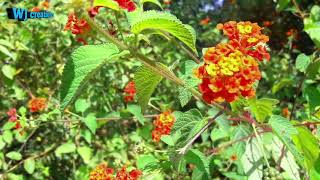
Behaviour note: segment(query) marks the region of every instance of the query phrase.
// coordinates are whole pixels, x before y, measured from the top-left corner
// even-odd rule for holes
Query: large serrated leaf
[[[320,47],[320,18],[319,14],[320,10],[320,6],[316,5],[314,5],[311,10],[311,14],[310,14],[309,18],[304,18],[304,29],[305,31],[310,37],[318,48]]]
[[[169,33],[180,40],[181,41],[196,53],[197,53],[196,46],[195,48],[196,38],[195,32],[194,30],[191,26],[183,24],[179,19],[173,15],[167,12],[161,12],[152,10],[150,11],[140,12],[138,11],[130,13],[128,13],[128,16],[129,22],[131,26],[131,31],[136,34],[149,29],[160,30]]]
[[[280,166],[288,175],[292,180],[300,180],[299,169],[299,167],[295,161],[294,157],[293,157],[292,153],[286,150],[283,153],[282,150],[283,144],[275,135],[273,138],[271,148],[272,146],[271,152],[272,150],[272,156],[276,163],[281,157],[282,154],[282,160],[281,158]]]
[[[293,136],[298,134],[298,132],[296,128],[291,124],[289,120],[281,116],[275,115],[274,115],[270,117],[269,123],[271,126],[273,130],[273,131],[282,142],[294,156],[300,165],[303,165],[304,159],[303,155],[298,151],[297,147],[293,144],[292,137]]]
[[[187,163],[191,163],[195,165],[195,166],[199,171],[203,173],[199,179],[211,179],[210,173],[210,169],[209,166],[210,162],[206,156],[201,152],[200,151],[195,149],[192,149],[188,151],[188,152],[184,157]]]
[[[155,73],[146,67],[144,66],[143,66],[139,68],[135,74],[134,79],[135,84],[136,88],[138,101],[141,107],[143,113],[146,108],[148,104],[150,98],[155,89],[162,79],[162,76],[159,75]]]
[[[252,112],[256,118],[257,121],[262,122],[267,118],[265,117],[272,115],[273,106],[277,104],[279,101],[275,99],[271,99],[265,98],[260,99],[252,98],[253,99],[249,99],[248,102],[250,108]]]
[[[171,135],[177,132],[178,131],[180,131],[181,135],[181,136],[177,142],[177,147],[181,147],[181,146],[185,145],[186,141],[193,137],[196,133],[198,133],[201,128],[206,124],[207,120],[203,118],[200,112],[196,109],[192,109],[186,112],[175,111],[173,114],[174,114],[176,120],[173,127],[171,131]]]
[[[248,176],[248,180],[253,180],[262,179],[263,175],[263,152],[260,150],[258,142],[256,138],[252,138],[247,142],[245,152],[241,158],[241,162],[244,170],[247,176]]]
[[[89,78],[103,65],[114,58],[120,56],[119,50],[114,44],[108,43],[109,44],[95,45],[90,45],[82,46],[77,49],[72,53],[71,58],[67,62],[64,68],[62,79],[62,83],[60,89],[60,103],[61,101],[60,109],[63,110],[74,100],[76,96]]]
[[[304,158],[305,162],[306,168],[310,170],[313,166],[314,167],[316,162],[319,157],[319,155],[320,151],[318,142],[314,135],[305,127],[297,127],[298,133],[298,134],[293,136],[293,141],[297,147],[300,152],[304,155],[305,159]]]

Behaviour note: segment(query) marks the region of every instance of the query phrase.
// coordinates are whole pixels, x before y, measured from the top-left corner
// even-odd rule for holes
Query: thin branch
[[[178,150],[179,154],[185,154],[192,145],[197,138],[214,123],[215,119],[219,117],[219,116],[223,114],[223,111],[222,110],[218,112],[213,118],[209,120],[207,124],[190,140],[184,147]]]
[[[305,13],[303,13],[298,4],[296,0],[292,0],[293,3],[297,10],[300,17],[303,18],[305,17]]]

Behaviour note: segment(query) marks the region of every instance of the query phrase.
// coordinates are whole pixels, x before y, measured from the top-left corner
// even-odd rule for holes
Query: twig
[[[1,178],[4,174],[5,174],[10,172],[17,168],[17,167],[23,163],[27,160],[36,159],[40,157],[44,156],[54,150],[57,146],[58,145],[54,145],[47,150],[39,154],[32,156],[29,157],[23,160],[22,160],[13,166],[3,174],[0,175]]]
[[[285,145],[282,145],[281,152],[280,156],[277,162],[277,169],[280,170],[281,166],[282,159],[284,158],[286,152],[285,147]]]
[[[257,139],[257,141],[259,145],[260,149],[263,154],[263,156],[267,165],[268,168],[270,168],[270,165],[268,161],[267,156],[265,152],[262,140],[260,134],[257,133],[256,125],[254,124],[252,124],[253,129],[256,137]]]
[[[303,85],[305,78],[306,80],[306,75],[304,75],[303,79],[301,81],[298,86],[297,90],[296,91],[295,97],[293,103],[292,109],[290,115],[290,121],[293,117],[294,111],[295,111],[296,103],[298,97],[302,90]]]
[[[209,127],[210,127],[211,123],[212,125],[216,118],[217,118],[224,113],[223,112],[222,110],[218,112],[213,118],[209,120],[207,124],[194,136],[184,147],[176,151],[180,152],[178,153],[181,154],[185,154],[192,145],[197,138]]]
[[[257,134],[253,133],[249,135],[238,139],[236,140],[230,141],[216,148],[214,148],[208,152],[211,153],[215,153],[221,151],[223,149],[233,145],[234,144],[244,141],[246,141],[248,139],[255,137],[256,135]],[[266,132],[270,132],[273,130],[269,129],[264,129],[264,130],[260,132],[256,132],[259,134],[268,133]]]
[[[297,0],[292,0],[293,3],[297,10],[300,17],[303,18],[305,17],[305,15],[301,10],[297,2],[295,1]]]

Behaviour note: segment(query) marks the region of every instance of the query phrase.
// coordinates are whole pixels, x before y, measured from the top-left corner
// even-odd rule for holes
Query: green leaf
[[[1,69],[3,74],[8,78],[12,80],[14,78],[16,71],[17,70],[13,67],[9,65],[3,65]]]
[[[248,136],[250,132],[249,128],[247,126],[243,125],[239,125],[234,131],[233,135],[231,139],[234,141],[237,141],[243,138]],[[234,146],[235,149],[238,157],[242,157],[242,156],[244,153],[246,149],[246,142],[241,141],[237,143]]]
[[[251,180],[262,179],[263,175],[263,152],[260,151],[259,145],[256,138],[252,138],[254,139],[251,139],[247,142],[245,152],[241,158],[241,162],[245,173],[248,177],[248,180]]]
[[[92,149],[87,146],[83,146],[78,148],[77,147],[77,151],[85,163],[87,164],[89,163],[92,156]]]
[[[272,115],[270,118],[269,123],[271,126],[273,130],[273,131],[277,136],[293,155],[300,165],[303,165],[304,159],[302,154],[301,154],[293,143],[292,138],[293,135],[297,135],[298,133],[297,129],[291,124],[289,120],[281,116],[276,115]]]
[[[316,107],[320,105],[320,100],[319,102],[320,97],[320,93],[319,89],[314,86],[308,85],[310,86],[305,87],[303,91],[303,95],[306,99],[309,105],[309,110],[311,114],[315,111]]]
[[[61,104],[60,109],[63,110],[70,104],[84,86],[88,79],[99,69],[105,64],[109,61],[109,62],[113,59],[121,55],[118,49],[114,44],[108,43],[109,44],[95,45],[90,45],[82,46],[77,49],[72,53],[71,57],[65,65],[62,77],[62,81],[60,89],[60,100]]]
[[[22,159],[22,155],[18,152],[14,151],[10,151],[12,152],[7,153],[5,156],[13,160],[21,160]]]
[[[33,159],[28,159],[26,160],[25,160],[23,165],[25,170],[26,170],[28,174],[32,174],[34,172],[35,168],[35,160]]]
[[[13,129],[11,128],[15,127],[16,122],[15,124],[15,122],[11,122],[9,121],[5,123],[2,128],[3,131]]]
[[[305,31],[310,37],[314,42],[319,49],[320,45],[320,15],[319,17],[320,6],[316,5],[314,5],[311,10],[311,14],[309,18],[304,18],[304,29]]]
[[[75,152],[76,148],[75,144],[71,142],[67,142],[69,143],[65,143],[59,146],[55,151],[56,156],[60,157],[62,153],[63,154]]]
[[[291,0],[279,0],[277,5],[277,9],[280,11],[282,11],[289,5],[290,1]]]
[[[290,151],[285,150],[283,156],[282,154],[282,159],[280,165],[280,166],[288,175],[292,180],[300,180],[299,169],[299,167],[295,161],[294,157]],[[282,152],[283,143],[275,136],[274,135],[272,143],[271,148],[273,159],[277,162],[281,156]]]
[[[142,109],[142,111],[143,113],[146,109],[150,98],[155,89],[162,79],[162,76],[159,75],[154,73],[153,71],[144,66],[143,66],[139,68],[135,74],[134,79],[135,84],[136,88],[138,101]]]
[[[93,7],[98,6],[100,6],[112,9],[118,11],[120,10],[119,5],[116,1],[112,0],[94,0],[93,5]]]
[[[188,151],[188,152],[184,157],[187,163],[191,163],[194,164],[197,168],[199,170],[202,172],[204,172],[206,177],[203,179],[211,179],[210,172],[209,164],[211,163],[209,161],[203,153],[196,149],[192,149]]]
[[[135,116],[136,119],[137,117],[138,122],[142,124],[143,125],[144,125],[145,119],[142,113],[141,108],[140,106],[132,104],[129,104],[127,108],[128,111]]]
[[[290,79],[286,78],[281,79],[279,82],[275,82],[272,88],[272,93],[274,94],[278,92],[280,90],[286,86],[292,85],[292,84],[294,81]]]
[[[254,115],[257,121],[260,122],[264,122],[266,118],[267,117],[271,115],[274,107],[279,101],[275,99],[261,98],[263,99],[260,99],[252,98],[248,100],[248,102],[250,109]]]
[[[13,140],[13,135],[11,131],[9,130],[5,130],[7,131],[4,131],[2,136],[4,141],[8,144],[11,144]]]
[[[190,111],[184,112],[175,111],[173,114],[174,114],[176,120],[171,131],[172,135],[180,130],[181,136],[178,141],[177,144],[178,147],[183,146],[186,142],[188,140],[191,138],[206,124],[207,120],[203,118],[200,112],[196,109],[191,109]]]
[[[178,88],[179,94],[179,100],[182,107],[183,107],[191,100],[193,95],[192,94],[187,88],[179,86]]]
[[[4,46],[0,45],[0,52],[1,52],[11,58],[14,59],[13,55],[12,55],[8,49]]]
[[[97,127],[98,126],[97,123],[95,115],[93,113],[89,113],[91,114],[87,114],[89,115],[87,116],[86,117],[83,121],[84,121],[84,123],[91,132],[93,134],[95,134]]]
[[[302,53],[303,54],[299,54],[296,59],[296,68],[301,72],[305,73],[308,67],[311,62],[311,61],[310,57]]]
[[[2,150],[5,146],[6,144],[3,140],[3,138],[0,134],[0,150]],[[1,163],[0,162],[0,164],[1,164]]]
[[[161,12],[152,10],[150,11],[146,11],[142,12],[136,11],[137,12],[127,13],[129,14],[128,19],[131,26],[131,31],[136,34],[138,34],[145,30],[151,29],[156,30],[158,30],[166,32],[172,35],[181,41],[197,54],[196,46],[195,48],[196,39],[195,32],[193,28],[187,25],[185,25],[178,19],[173,15],[167,12]]]
[[[157,0],[142,0],[139,2],[143,5],[145,3],[149,3],[147,2],[155,4],[161,8],[162,9],[163,9],[160,2]]]
[[[216,128],[212,129],[212,130],[210,134],[210,137],[212,141],[214,141],[228,137],[229,137],[229,134],[223,130],[219,128]]]
[[[161,137],[161,141],[162,141],[168,145],[170,146],[174,146],[174,144],[175,144],[173,139],[171,135],[165,135]]]
[[[300,152],[303,154],[305,158],[304,157],[306,167],[310,170],[315,164],[315,163],[319,157],[320,150],[319,147],[317,139],[315,137],[307,128],[303,127],[297,127],[296,129],[298,130],[298,134],[293,136],[293,141]]]
[[[75,103],[75,108],[76,112],[80,112],[83,113],[90,107],[90,103],[89,103],[84,99],[78,99]]]
[[[141,170],[147,169],[146,168],[150,165],[152,165],[158,163],[158,161],[152,154],[148,154],[146,155],[142,155],[138,156],[136,163],[137,164],[137,168]]]

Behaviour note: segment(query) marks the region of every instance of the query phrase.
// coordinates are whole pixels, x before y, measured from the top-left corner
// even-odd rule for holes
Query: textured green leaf
[[[142,155],[137,157],[137,168],[141,170],[143,170],[147,168],[149,166],[147,165],[158,163],[158,161],[152,154],[148,154],[146,155]]]
[[[86,109],[87,110],[90,106],[90,102],[89,104],[85,99],[78,99],[75,103],[75,108],[76,112],[79,112],[84,113]]]
[[[249,128],[247,126],[243,125],[240,125],[234,130],[233,135],[231,139],[234,141],[236,141],[240,139],[248,136],[250,132]],[[241,141],[233,145],[233,146],[235,149],[238,157],[242,157],[242,156],[244,153],[246,149],[246,142]]]
[[[300,165],[303,165],[304,159],[303,155],[301,154],[293,143],[292,138],[293,135],[297,135],[298,133],[297,129],[291,124],[289,120],[281,116],[276,115],[272,115],[270,118],[269,123],[271,126],[274,132],[282,142],[294,156]]]
[[[33,159],[26,159],[28,160],[24,161],[24,165],[23,163],[24,169],[28,172],[26,173],[32,174],[34,172],[35,168],[35,160]]]
[[[92,149],[87,146],[83,146],[78,148],[77,147],[77,151],[85,163],[87,164],[89,163],[92,156]]]
[[[273,99],[263,98],[261,99],[252,98],[248,100],[248,102],[250,109],[254,115],[257,121],[262,122],[264,122],[266,118],[267,117],[271,115],[272,115],[272,111],[274,107],[279,101],[275,99]]]
[[[93,5],[94,6],[100,6],[109,8],[115,10],[119,11],[120,10],[119,6],[117,2],[113,0],[94,0]]]
[[[178,131],[180,131],[181,135],[177,143],[177,146],[180,147],[184,145],[186,141],[193,137],[202,127],[206,124],[207,120],[203,118],[200,112],[196,109],[191,109],[190,111],[184,112],[175,111],[173,114],[174,114],[176,120],[173,127],[171,131],[171,134],[173,134],[177,132]]]
[[[56,156],[61,156],[61,154],[70,153],[75,152],[76,148],[75,144],[71,142],[67,142],[69,143],[65,143],[59,146],[55,151]]]
[[[116,57],[120,56],[118,48],[114,44],[110,44],[94,45],[90,45],[82,46],[77,49],[72,53],[71,57],[65,65],[62,77],[62,83],[60,89],[60,100],[61,104],[60,109],[63,110],[69,105],[78,94],[89,78],[103,65],[112,59]]]
[[[9,130],[5,130],[7,131],[4,131],[2,136],[4,141],[8,144],[11,144],[13,140],[13,135],[11,131]]]
[[[142,124],[143,125],[144,125],[145,119],[142,113],[141,108],[140,106],[132,104],[129,104],[127,108],[127,109],[130,113],[134,115],[135,118],[137,118],[138,122]]]
[[[0,150],[1,150],[5,147],[6,143],[4,141],[2,136],[0,134]]]
[[[12,152],[7,153],[5,156],[13,160],[21,160],[22,159],[22,155],[18,152],[14,151],[10,151]]]
[[[300,53],[296,59],[296,68],[300,71],[305,73],[311,61],[310,57],[302,53],[301,55]]]
[[[279,0],[277,5],[277,9],[280,11],[282,11],[289,5],[290,1],[291,0]]]
[[[162,76],[159,75],[154,73],[153,71],[144,66],[143,66],[139,68],[135,74],[134,79],[135,84],[136,88],[138,101],[142,109],[142,111],[143,113],[146,109],[150,98],[155,89],[162,79]]]
[[[320,97],[320,93],[319,89],[314,86],[310,86],[312,85],[305,87],[303,91],[303,94],[307,101],[309,105],[309,110],[311,114],[314,112],[317,106],[320,106],[320,100],[319,102]]]
[[[17,70],[13,67],[9,65],[3,65],[1,69],[3,74],[8,78],[12,80],[14,78],[16,71]]]
[[[299,169],[299,167],[295,161],[294,157],[291,152],[286,150],[283,155],[282,158],[280,165],[280,166],[288,175],[292,180],[300,180]],[[275,162],[277,162],[281,156],[282,152],[283,143],[280,141],[278,137],[274,136],[273,139],[271,147],[272,155],[273,158]]]
[[[84,123],[91,132],[93,134],[95,134],[97,127],[98,126],[97,123],[95,115],[92,113],[88,114],[84,120],[83,118]]]
[[[311,10],[311,14],[309,18],[304,18],[304,29],[310,37],[314,42],[319,49],[320,45],[320,18],[319,14],[320,10],[320,6],[316,5],[314,6],[313,6]]]
[[[0,45],[0,52],[1,52],[9,57],[11,57],[13,59],[15,58],[13,56],[8,49],[4,46]]]
[[[195,165],[197,169],[201,171],[202,172],[204,172],[206,177],[203,179],[211,179],[210,172],[209,164],[210,164],[209,160],[208,159],[203,153],[196,149],[192,149],[188,151],[188,152],[184,157],[187,163],[191,163]]]
[[[167,12],[163,12],[155,11],[151,11],[139,12],[139,11],[128,13],[129,15],[128,19],[131,26],[131,31],[136,34],[140,33],[145,30],[149,29],[160,30],[169,33],[181,41],[196,53],[197,53],[196,46],[195,48],[196,39],[195,32],[193,28],[188,25],[183,24],[182,22],[173,15]]]
[[[274,94],[278,92],[280,90],[286,86],[291,85],[292,85],[292,84],[294,81],[290,79],[286,78],[281,79],[279,82],[275,82],[272,88],[272,93]]]
[[[155,4],[161,8],[162,9],[163,9],[160,2],[157,0],[141,0],[140,2],[141,4],[148,3],[148,2],[151,3]]]
[[[299,151],[303,154],[305,158],[304,157],[306,167],[310,170],[315,164],[315,163],[319,157],[319,155],[320,151],[318,142],[314,135],[306,128],[304,127],[297,127],[296,129],[298,130],[298,134],[293,136],[293,141],[297,147]]]
[[[245,152],[241,158],[241,162],[246,175],[248,176],[248,180],[253,180],[262,179],[263,173],[263,152],[260,151],[259,145],[256,138],[252,138],[254,139],[251,139],[247,142]]]

